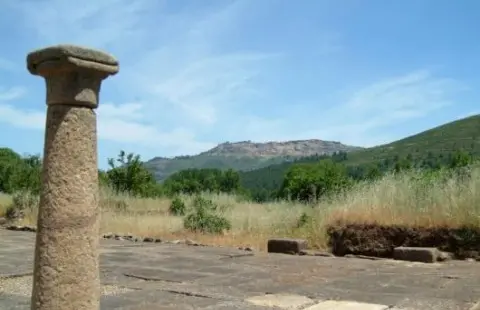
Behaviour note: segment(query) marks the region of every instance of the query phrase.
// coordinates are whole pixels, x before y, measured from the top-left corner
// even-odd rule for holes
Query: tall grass
[[[349,191],[321,201],[313,205],[306,205],[294,202],[283,201],[261,204],[239,200],[238,196],[203,194],[204,198],[210,199],[223,208],[223,215],[232,222],[232,230],[221,235],[211,235],[194,233],[183,230],[183,217],[171,216],[168,211],[170,199],[141,199],[124,195],[115,195],[107,189],[102,189],[101,194],[102,217],[101,224],[101,232],[118,232],[169,239],[191,238],[203,243],[233,246],[251,246],[258,249],[265,249],[267,238],[283,236],[307,238],[312,246],[323,248],[327,246],[326,229],[329,225],[351,223],[376,223],[384,225],[435,226],[459,227],[463,225],[480,226],[480,167],[471,167],[468,172],[469,176],[442,172],[429,176],[417,171],[412,171],[396,175],[390,174],[377,181],[358,183]],[[36,218],[35,212],[30,212],[20,224],[35,224]],[[0,211],[12,200],[7,195],[0,195]],[[193,197],[180,196],[187,205],[191,205]],[[298,221],[302,217],[306,220],[303,226],[298,227]]]

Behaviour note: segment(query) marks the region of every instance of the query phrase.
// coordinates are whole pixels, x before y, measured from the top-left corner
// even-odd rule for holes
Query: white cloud
[[[279,55],[253,51],[236,52],[222,50],[220,42],[230,30],[238,26],[247,11],[249,1],[232,1],[219,3],[207,9],[193,7],[171,9],[167,2],[152,0],[110,0],[100,1],[92,0],[82,1],[81,5],[73,5],[73,0],[23,1],[8,1],[4,5],[17,15],[27,32],[35,34],[33,44],[41,46],[62,43],[72,43],[104,49],[120,58],[120,73],[108,80],[109,88],[114,89],[114,96],[107,97],[102,94],[108,102],[99,104],[99,138],[117,142],[146,145],[168,154],[181,152],[192,153],[203,151],[215,143],[200,141],[197,133],[215,125],[220,116],[232,106],[256,93],[251,80],[261,74],[264,64]],[[30,117],[30,111],[4,106],[10,115],[15,112],[16,118]],[[4,122],[12,122],[5,118]]]
[[[20,21],[27,31],[35,33],[38,41],[45,45],[57,44],[61,42],[68,42],[73,40],[78,44],[83,44],[102,47],[119,44],[125,46],[124,42],[142,34],[137,30],[143,14],[149,9],[154,1],[150,0],[144,0],[126,1],[122,0],[82,1],[81,4],[73,0],[25,0],[21,1],[7,0],[1,4],[19,14]]]
[[[177,1],[143,0],[85,0],[79,5],[72,0],[4,0],[1,5],[2,11],[18,15],[18,31],[25,35],[25,41],[29,48],[61,43],[81,44],[107,50],[120,59],[120,73],[106,80],[98,113],[100,139],[149,147],[162,155],[193,154],[204,150],[221,141],[204,141],[199,137],[205,132],[219,131],[224,140],[253,140],[260,141],[317,138],[359,145],[373,145],[393,139],[384,129],[416,118],[420,118],[451,104],[453,95],[465,87],[453,79],[438,77],[425,69],[363,85],[359,90],[328,102],[313,97],[307,100],[318,100],[316,106],[300,111],[292,101],[287,104],[296,110],[272,115],[251,112],[248,108],[263,100],[269,104],[264,110],[275,110],[275,96],[265,95],[259,83],[282,58],[282,51],[244,50],[233,45],[231,35],[242,29],[246,17],[257,11],[256,1],[241,0],[220,2],[192,2],[186,7],[171,5]],[[21,98],[23,89],[0,88],[0,121],[27,128],[44,129],[44,111],[24,110],[21,105],[7,105],[6,101]],[[347,48],[340,40],[342,34],[333,34],[322,39],[308,41],[309,49],[321,55]],[[331,109],[324,108],[329,102]]]
[[[34,129],[38,129],[43,130],[45,127],[45,113],[33,110],[20,110],[10,105],[4,104],[0,104],[0,122],[8,123],[14,126],[19,128]]]

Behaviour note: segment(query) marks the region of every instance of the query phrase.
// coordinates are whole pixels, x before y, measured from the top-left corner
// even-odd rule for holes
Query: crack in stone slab
[[[221,299],[219,298],[215,298],[215,297],[202,294],[185,291],[169,290],[161,290],[163,291],[174,294],[177,294],[192,297],[196,297],[214,299]]]
[[[159,282],[179,283],[184,283],[181,281],[170,280],[157,278],[149,277],[139,276],[132,274],[124,273],[123,275],[127,277],[138,279],[146,281]]]
[[[225,259],[236,258],[245,257],[254,256],[254,253],[247,253],[243,254],[244,253],[240,254],[223,254],[221,258],[220,256],[220,260]]]

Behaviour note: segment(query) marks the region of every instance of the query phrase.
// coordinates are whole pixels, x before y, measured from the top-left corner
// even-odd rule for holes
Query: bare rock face
[[[314,139],[308,140],[299,140],[280,142],[270,141],[272,142],[258,143],[249,141],[245,141],[230,143],[229,142],[220,144],[214,148],[202,154],[206,155],[245,156],[263,156],[267,157],[276,156],[308,156],[318,154],[329,154],[340,151],[350,151],[361,148],[358,147],[348,146],[335,141],[329,141]]]

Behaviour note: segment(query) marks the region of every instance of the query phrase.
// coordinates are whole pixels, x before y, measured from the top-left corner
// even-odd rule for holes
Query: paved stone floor
[[[354,258],[345,258],[255,254],[234,249],[153,243],[135,243],[127,241],[102,240],[101,269],[103,292],[101,309],[155,310],[159,309],[253,309],[374,310],[396,309],[411,310],[469,310],[480,298],[480,263],[459,261],[435,264],[410,263],[385,260],[374,261]],[[35,233],[0,230],[0,310],[29,309],[34,239]]]

